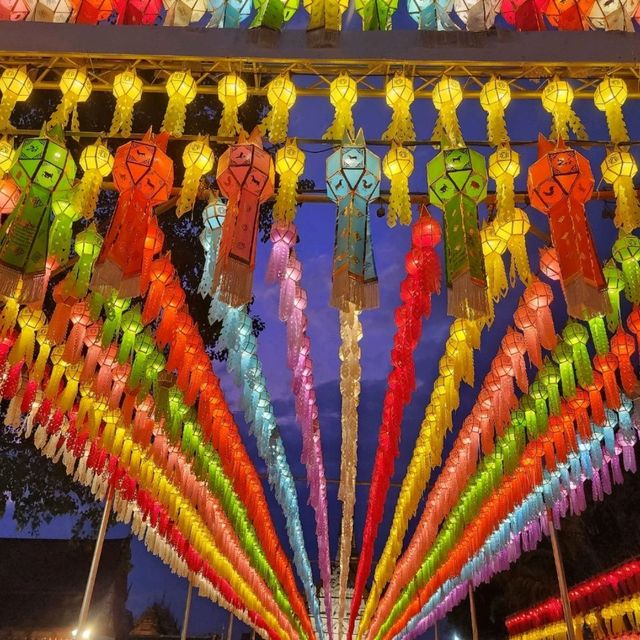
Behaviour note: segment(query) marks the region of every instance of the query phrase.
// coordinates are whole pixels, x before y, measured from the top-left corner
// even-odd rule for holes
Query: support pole
[[[468,592],[469,594],[470,612],[471,616],[472,634],[472,640],[478,640],[478,632],[476,614],[476,610],[473,589],[471,582],[469,582]]]
[[[229,611],[229,621],[227,631],[227,640],[231,640],[232,638],[233,625],[234,617],[233,612]]]
[[[181,631],[181,640],[186,640],[187,637],[190,612],[192,597],[192,583],[189,575],[188,580],[188,587],[184,613],[183,623]]]
[[[78,621],[77,632],[77,638],[82,639],[86,626],[98,569],[103,546],[113,505],[115,490],[111,484],[108,491],[102,517],[94,549],[92,560],[84,594]]]
[[[435,632],[434,640],[439,640],[438,625],[437,619],[434,624]]]
[[[567,629],[567,636],[568,640],[575,640],[575,629],[574,629],[569,596],[563,562],[555,528],[553,524],[553,520],[551,510],[547,510],[547,519],[554,560],[559,587],[562,606],[565,621]]]

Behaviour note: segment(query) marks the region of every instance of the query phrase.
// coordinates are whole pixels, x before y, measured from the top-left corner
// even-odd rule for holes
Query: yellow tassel
[[[298,181],[304,170],[305,164],[305,155],[298,147],[295,140],[288,140],[286,145],[277,151],[275,163],[275,168],[279,178],[279,185],[273,212],[274,221],[287,223],[291,223],[295,217],[297,202],[297,189]]]
[[[628,89],[626,83],[623,79],[619,78],[606,77],[596,88],[594,95],[594,101],[595,105],[600,111],[604,111],[606,116],[611,141],[615,144],[620,144],[629,140],[629,136],[623,115],[622,108],[628,96]]]
[[[509,138],[506,126],[505,115],[505,111],[511,100],[511,95],[510,88],[507,82],[493,77],[482,88],[480,96],[480,103],[482,107],[487,113],[487,127],[488,139],[492,146],[497,146],[504,143],[508,143]]]
[[[462,136],[457,116],[456,110],[462,100],[463,94],[461,84],[456,80],[444,75],[434,88],[432,95],[432,101],[439,114],[434,130],[434,139],[443,139],[447,146],[455,147],[463,144]]]
[[[108,177],[113,168],[114,158],[99,137],[95,143],[87,146],[82,151],[79,162],[84,174],[75,192],[73,204],[86,219],[92,218],[97,206],[99,194],[104,178]]]
[[[139,102],[142,96],[142,81],[137,75],[134,69],[129,69],[117,75],[114,80],[113,89],[113,94],[116,99],[116,103],[109,136],[112,137],[119,134],[125,138],[130,137],[132,128],[134,105]]]
[[[17,296],[15,297],[9,297],[5,300],[4,307],[0,315],[0,338],[4,338],[9,332],[13,330],[16,325],[19,309],[20,309]]]
[[[77,116],[77,105],[87,101],[92,91],[92,84],[87,75],[85,67],[77,69],[69,69],[65,70],[60,81],[59,86],[62,93],[62,99],[49,121],[49,125],[59,125],[66,128],[71,116],[71,132],[79,132],[79,124]]]
[[[335,114],[333,122],[324,134],[322,139],[335,140],[340,140],[344,137],[345,133],[349,133],[353,137],[355,134],[355,127],[353,118],[352,109],[357,100],[357,83],[345,72],[344,72],[331,82],[330,89],[330,100],[335,110]]]
[[[500,145],[490,156],[488,169],[490,177],[494,179],[496,183],[496,220],[500,223],[513,219],[515,207],[515,193],[514,182],[520,171],[520,167],[519,154],[510,148],[508,143]]]
[[[178,138],[182,136],[184,132],[186,116],[186,108],[195,98],[197,94],[197,87],[194,79],[189,71],[173,72],[167,80],[166,89],[169,99],[162,126],[162,130],[168,132],[170,135]]]
[[[33,360],[35,347],[36,333],[46,324],[46,315],[40,310],[28,307],[24,307],[17,316],[17,323],[20,328],[20,333],[8,356],[8,360],[10,364],[14,364],[23,359],[26,363],[27,367],[30,367]]]
[[[511,256],[510,277],[511,287],[514,284],[517,276],[526,287],[530,284],[532,278],[525,238],[530,228],[530,223],[527,215],[523,210],[515,208],[511,219],[496,224],[495,230],[498,237],[507,241],[507,247]]]
[[[406,77],[401,73],[396,73],[394,77],[387,82],[385,90],[385,97],[387,105],[392,108],[392,119],[390,124],[386,131],[382,134],[382,139],[396,142],[400,144],[414,141],[416,137],[414,126],[410,110],[411,104],[414,102],[415,96],[412,80]]]
[[[391,187],[387,217],[388,227],[394,227],[398,219],[403,226],[411,224],[412,215],[408,180],[414,169],[414,161],[413,156],[409,150],[392,142],[391,148],[383,160],[383,171],[385,175],[391,182]]]
[[[497,301],[506,295],[509,286],[503,261],[502,256],[507,249],[507,242],[496,234],[493,225],[487,225],[481,230],[482,246],[485,261],[485,265],[487,276],[489,297]]]
[[[176,215],[179,219],[184,213],[193,209],[200,181],[203,175],[211,171],[214,163],[214,154],[206,138],[200,138],[191,142],[185,147],[182,158],[185,171],[180,195],[177,202],[176,209]]]
[[[12,140],[5,136],[1,136],[0,139],[0,179],[4,178],[5,176],[13,165],[16,158],[16,152]]]
[[[552,115],[552,125],[550,137],[555,141],[569,139],[569,130],[573,131],[577,139],[582,140],[588,139],[588,135],[578,116],[571,108],[574,98],[574,93],[572,88],[567,81],[560,80],[557,76],[545,86],[542,95],[542,104],[544,109]]]
[[[294,105],[296,100],[296,89],[288,74],[281,74],[272,80],[267,87],[267,98],[270,105],[271,109],[265,117],[262,123],[262,130],[268,132],[268,138],[271,143],[275,144],[279,144],[285,141],[287,137],[289,118],[289,112]]]
[[[246,83],[235,72],[222,77],[218,84],[218,97],[223,105],[223,111],[218,131],[218,135],[224,137],[234,137],[243,130],[238,118],[238,110],[240,106],[246,102],[248,96]]]
[[[633,182],[633,178],[638,170],[636,161],[628,151],[615,150],[607,155],[601,166],[603,180],[613,185],[616,198],[616,206],[614,222],[617,227],[622,228],[625,232],[630,233],[640,226],[640,206]]]

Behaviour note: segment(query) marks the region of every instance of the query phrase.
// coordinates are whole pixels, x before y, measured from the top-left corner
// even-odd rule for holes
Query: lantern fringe
[[[82,178],[74,193],[73,200],[73,204],[85,219],[92,218],[96,209],[103,180],[99,172],[90,170],[85,173]]]
[[[573,317],[585,319],[589,318],[595,315],[607,315],[611,310],[608,298],[604,292],[600,290],[594,285],[586,281],[581,277],[577,277],[569,281],[563,281],[563,288],[567,305],[568,314]]]
[[[106,261],[95,265],[91,285],[92,289],[104,295],[109,295],[113,290],[117,291],[119,297],[124,298],[133,298],[140,295],[140,275],[135,275],[128,278],[124,278],[122,269],[112,261],[107,259]]]
[[[448,289],[447,312],[448,314],[458,318],[466,318],[472,320],[479,320],[489,317],[489,309],[487,291],[486,285],[476,279],[468,271],[457,276]]]
[[[640,226],[640,206],[633,182],[632,178],[627,176],[616,179],[613,185],[616,198],[616,204],[615,217],[614,221],[616,226],[623,229],[628,234]]]
[[[176,216],[179,218],[187,212],[192,210],[196,199],[200,182],[200,170],[194,166],[185,170],[181,191],[176,204]]]
[[[238,105],[234,99],[227,98],[223,106],[222,114],[218,131],[218,135],[224,137],[234,137],[242,132],[243,128],[238,119]]]
[[[273,210],[273,215],[274,219],[288,224],[294,221],[297,208],[297,193],[298,177],[290,172],[280,174],[280,181]]]
[[[0,265],[0,296],[4,296],[8,298],[16,298],[18,302],[25,304],[35,302],[42,302],[44,299],[48,282],[48,276],[45,272],[31,275],[26,275],[5,265]]]
[[[365,282],[345,270],[334,274],[330,302],[330,304],[344,312],[348,312],[351,302],[358,310],[371,309],[379,307],[379,289],[377,281],[373,282]]]
[[[126,139],[130,137],[132,133],[134,102],[126,96],[117,99],[109,134],[110,138],[119,135]]]
[[[172,136],[178,138],[182,136],[185,128],[187,103],[182,96],[176,94],[171,96],[169,99],[166,111],[163,119],[162,130],[168,133]]]
[[[416,140],[416,135],[410,109],[410,105],[402,101],[400,101],[393,106],[392,118],[388,128],[382,134],[382,140],[390,141],[394,141],[401,144],[412,142]]]
[[[605,114],[612,143],[617,144],[621,144],[629,140],[629,136],[622,110],[621,105],[614,101],[606,104]]]
[[[271,108],[262,121],[261,126],[261,130],[263,134],[268,134],[268,140],[273,144],[280,144],[286,141],[289,122],[289,110],[285,105],[278,102]]]
[[[16,94],[8,92],[3,94],[0,103],[0,131],[5,132],[10,132],[15,129],[9,120],[17,103]]]
[[[352,110],[352,105],[346,101],[340,101],[335,107],[335,114],[333,122],[322,136],[324,140],[342,140],[346,132],[353,138],[355,135],[355,127]]]
[[[488,112],[487,123],[487,129],[488,139],[492,146],[497,146],[501,144],[509,142],[509,135],[507,130],[504,109],[495,107]]]
[[[397,219],[403,225],[410,225],[412,217],[411,203],[410,199],[408,179],[406,175],[400,174],[391,178],[391,185],[387,216],[387,222],[390,227],[395,226]]]
[[[532,274],[527,251],[525,234],[512,234],[507,244],[508,250],[511,256],[509,277],[511,286],[515,285],[517,276],[525,286],[531,285],[532,278]]]

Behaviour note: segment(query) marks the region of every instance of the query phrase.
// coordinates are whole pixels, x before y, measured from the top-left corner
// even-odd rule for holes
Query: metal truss
[[[306,31],[294,30],[280,33],[262,30],[194,29],[190,28],[1,22],[0,27],[0,67],[24,64],[28,66],[37,90],[58,90],[58,81],[63,70],[72,66],[87,66],[95,91],[111,91],[114,74],[129,66],[135,67],[145,82],[144,91],[165,93],[164,83],[171,72],[188,68],[197,80],[200,94],[216,94],[218,78],[231,71],[243,73],[252,95],[265,95],[267,81],[286,70],[293,76],[300,96],[328,96],[329,82],[345,69],[357,80],[359,98],[382,98],[385,81],[397,71],[402,71],[415,78],[416,98],[428,98],[435,83],[444,73],[459,78],[465,86],[465,97],[476,98],[482,85],[492,73],[510,81],[513,99],[537,98],[546,80],[556,75],[573,79],[576,97],[591,99],[595,85],[608,73],[626,79],[631,97],[640,98],[640,38],[635,34],[615,32],[519,32],[495,30],[487,32],[454,32],[402,31],[374,32],[344,31],[332,46],[313,47]]]

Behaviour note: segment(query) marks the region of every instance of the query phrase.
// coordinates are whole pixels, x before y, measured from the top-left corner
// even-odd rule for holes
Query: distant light
[[[85,640],[89,640],[91,633],[90,629],[85,629],[82,634],[82,639]]]
[[[76,637],[78,632],[77,628],[75,629],[73,629],[71,633],[72,637]]]

